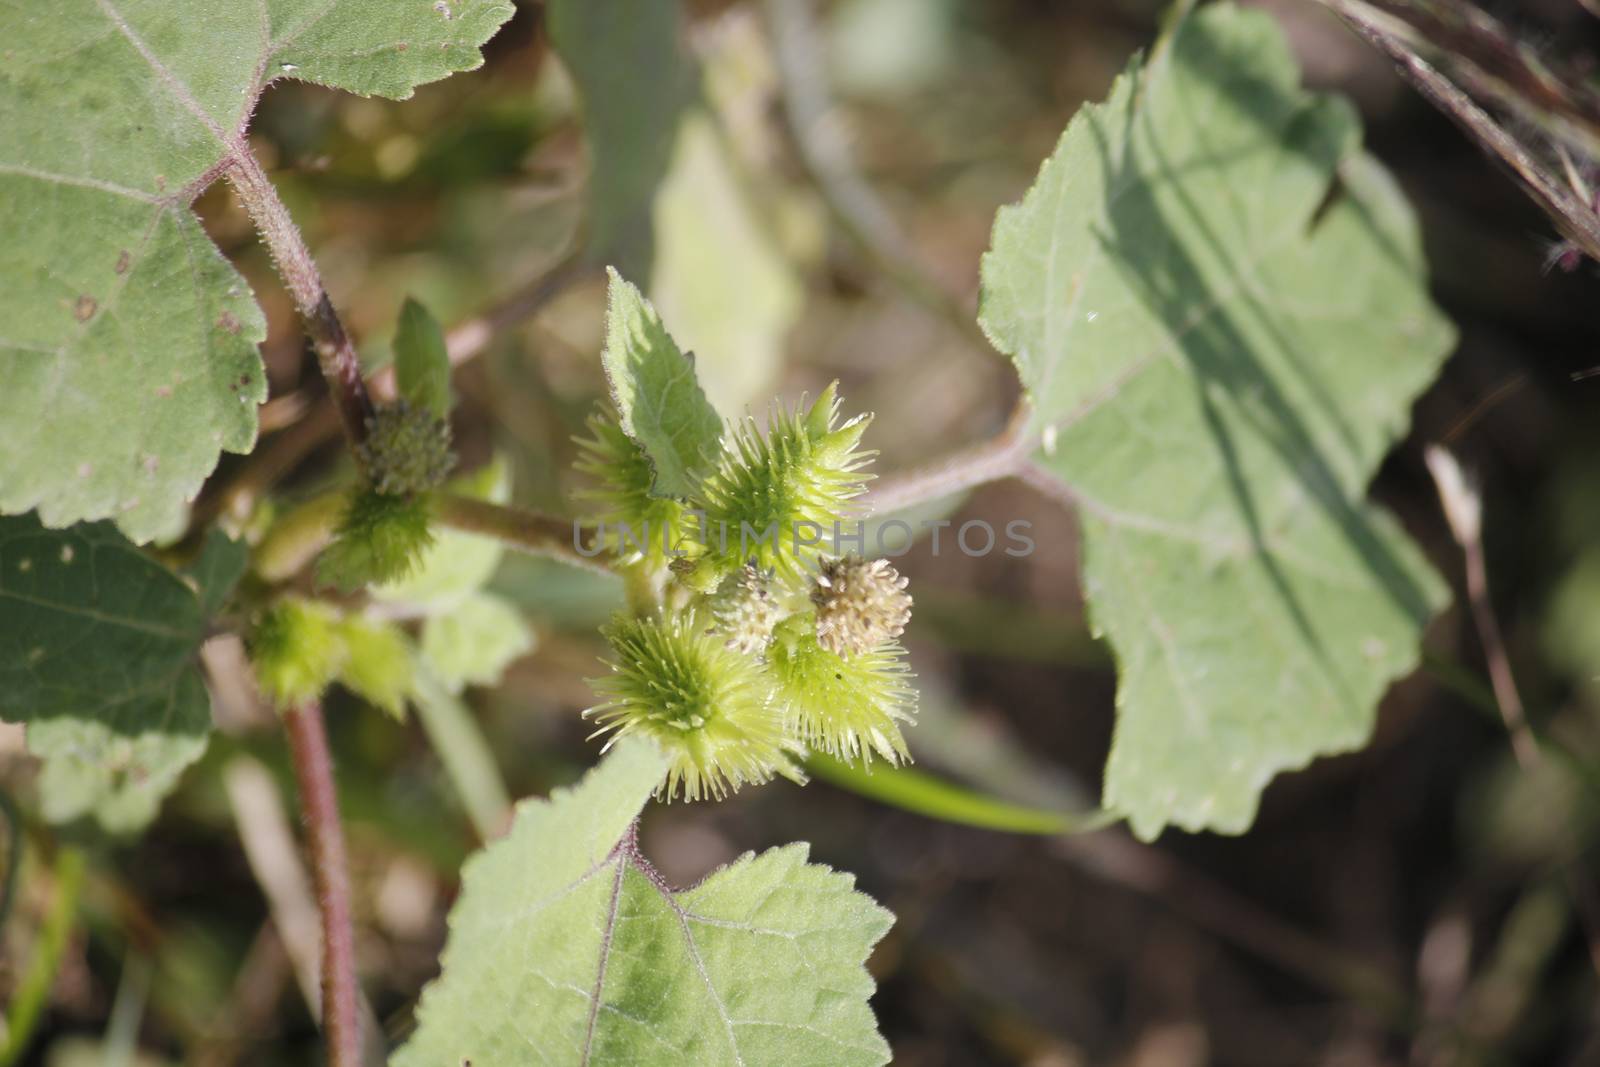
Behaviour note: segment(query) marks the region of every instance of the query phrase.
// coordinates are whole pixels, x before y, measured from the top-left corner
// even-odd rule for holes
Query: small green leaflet
[[[614,270],[610,270],[605,344],[602,358],[622,427],[643,449],[655,471],[654,493],[683,499],[695,493],[698,471],[715,453],[722,435],[722,421],[706,399],[695,376],[693,358],[680,351],[653,308],[641,293]]]
[[[408,297],[402,307],[394,343],[396,377],[400,395],[414,407],[428,410],[438,417],[447,419],[451,407],[450,384],[450,364],[443,330],[438,322],[421,303]]]
[[[1344,101],[1302,92],[1290,50],[1270,17],[1219,3],[1185,20],[1146,65],[1137,64],[1117,81],[1106,103],[1079,112],[1021,204],[1001,210],[982,268],[981,323],[998,348],[1012,356],[1034,403],[1035,465],[1074,500],[1084,532],[1084,588],[1096,631],[1109,639],[1120,666],[1118,717],[1103,799],[1147,839],[1169,824],[1239,833],[1252,822],[1261,790],[1276,773],[1365,743],[1383,690],[1418,663],[1420,631],[1444,599],[1442,584],[1394,521],[1362,499],[1381,456],[1405,430],[1410,402],[1433,378],[1453,342],[1453,331],[1428,300],[1416,223],[1394,182],[1360,149],[1358,119]]]
[[[211,726],[209,700],[195,661],[206,628],[202,601],[184,580],[139,551],[109,524],[100,523],[59,530],[45,529],[34,515],[0,518],[0,719],[27,724],[27,747],[47,762],[40,787],[47,817],[62,821],[92,814],[109,830],[122,833],[146,824],[183,769],[203,753]],[[215,575],[222,567],[214,560],[203,569]],[[207,594],[208,604],[227,594]]]
[[[0,130],[0,271],[9,281],[0,292],[1,435],[13,445],[0,472],[0,512],[37,510],[47,526],[111,517],[136,541],[174,532],[221,452],[251,449],[266,385],[256,345],[265,337],[265,322],[243,280],[204,234],[189,205],[243,147],[243,133],[262,90],[279,77],[294,77],[355,92],[404,98],[414,86],[481,63],[479,47],[513,11],[507,0],[56,0],[0,9]]]
[[[449,611],[428,616],[423,623],[419,651],[441,684],[452,694],[458,694],[467,685],[488,686],[497,685],[509,664],[533,650],[535,639],[533,632],[515,605],[495,595],[480,592],[469,596]]]
[[[666,762],[649,742],[635,740],[618,745],[575,789],[556,792],[549,801],[524,801],[509,835],[469,860],[463,870],[461,895],[452,910],[440,977],[423,992],[415,1035],[391,1060],[392,1067],[435,1067],[468,1062],[486,1067],[532,1064],[566,1067],[625,1063],[669,1067],[725,1067],[782,1064],[786,1067],[875,1067],[891,1059],[867,1002],[874,988],[863,962],[893,918],[853,887],[852,877],[806,861],[807,845],[797,844],[742,858],[689,890],[670,891],[637,851],[633,823],[663,775]]]

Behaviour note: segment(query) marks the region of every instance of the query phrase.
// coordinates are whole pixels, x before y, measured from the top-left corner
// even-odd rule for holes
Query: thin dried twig
[[[1551,174],[1529,147],[1511,134],[1458,86],[1426,60],[1384,20],[1374,15],[1371,5],[1358,0],[1318,0],[1337,14],[1360,36],[1393,61],[1399,74],[1479,145],[1482,150],[1505,165],[1515,175],[1526,192],[1570,241],[1591,258],[1600,261],[1600,218],[1592,204]]]
[[[1430,446],[1425,455],[1452,535],[1463,550],[1468,606],[1485,658],[1496,703],[1509,736],[1514,756],[1522,770],[1532,772],[1542,764],[1543,752],[1527,718],[1504,639],[1490,596],[1481,527],[1482,502],[1480,493],[1452,454],[1439,446]],[[1592,966],[1600,975],[1600,901],[1572,862],[1562,863],[1563,876],[1584,931]]]

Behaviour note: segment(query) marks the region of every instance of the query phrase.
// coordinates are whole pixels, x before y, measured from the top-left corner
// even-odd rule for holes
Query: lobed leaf
[[[637,851],[632,825],[665,771],[665,760],[648,741],[623,742],[574,789],[521,805],[511,833],[468,862],[443,959],[443,974],[423,992],[416,1034],[391,1060],[393,1067],[431,1067],[443,1063],[579,1065],[641,1063],[670,1067],[876,1065],[890,1061],[867,1002],[874,986],[862,963],[893,919],[853,887],[852,877],[806,862],[807,846],[799,843],[741,859],[687,891],[671,891]]]
[[[1252,821],[1261,791],[1273,774],[1366,742],[1384,688],[1417,665],[1419,633],[1445,596],[1440,581],[1393,520],[1361,499],[1381,456],[1405,430],[1410,402],[1433,378],[1453,342],[1452,329],[1428,300],[1417,228],[1394,182],[1360,149],[1357,117],[1344,101],[1304,92],[1284,37],[1268,16],[1217,4],[1184,21],[1150,61],[1121,76],[1105,103],[1079,112],[1021,203],[1001,210],[982,268],[981,324],[997,346],[1013,358],[1033,401],[1034,463],[1075,501],[1084,531],[1085,591],[1096,631],[1109,639],[1120,665],[1117,723],[1103,799],[1148,838],[1168,824],[1240,832]]]
[[[0,291],[0,358],[6,386],[0,393],[0,432],[12,445],[0,475],[0,512],[37,511],[47,526],[111,517],[136,541],[173,533],[222,452],[251,449],[266,385],[257,348],[266,326],[247,286],[203,232],[189,205],[244,147],[243,134],[260,94],[275,79],[292,76],[357,92],[405,97],[416,85],[481,63],[478,48],[512,12],[503,0],[60,0],[0,5],[0,130],[0,231],[0,271],[10,283]]]

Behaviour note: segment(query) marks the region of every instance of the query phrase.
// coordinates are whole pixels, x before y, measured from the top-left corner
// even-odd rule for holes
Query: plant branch
[[[575,548],[575,527],[572,521],[517,508],[441,492],[433,500],[435,518],[443,526],[492,538],[514,549],[555,559],[567,564],[600,573],[612,573],[599,557],[585,557]]]
[[[310,700],[284,714],[307,836],[311,867],[318,897],[322,932],[322,1024],[328,1048],[328,1067],[361,1067],[361,1023],[355,965],[347,855],[340,820],[332,765],[321,704]]]
[[[226,172],[256,226],[292,296],[314,346],[323,375],[334,398],[347,439],[354,446],[364,442],[373,405],[362,377],[359,359],[323,285],[321,276],[300,232],[247,144],[236,143]]]
[[[456,325],[446,335],[446,347],[451,366],[459,366],[480,354],[494,337],[538,313],[572,285],[600,273],[598,265],[584,257],[582,248],[573,250],[555,265],[485,311]],[[386,394],[393,389],[393,367],[381,371],[375,384]]]
[[[994,437],[925,466],[889,475],[877,481],[863,500],[874,513],[882,514],[929,501],[991,482],[1021,475],[1036,442],[1026,432],[1032,407],[1024,400],[1015,410],[1002,431]]]
[[[261,495],[340,431],[339,409],[320,398],[312,402],[302,391],[282,396],[269,403],[279,404],[294,417],[283,420],[282,433],[252,455],[238,477],[220,494],[208,497],[196,511],[197,522],[204,522],[220,514],[243,520]],[[454,326],[445,337],[448,356],[453,368],[465,364],[483,352],[495,336],[522,320],[532,317],[573,284],[583,279],[596,269],[575,251],[551,268],[482,313]],[[377,372],[369,383],[371,394],[381,399],[391,399],[397,394],[392,366]]]
[[[1468,607],[1486,659],[1496,705],[1509,736],[1514,756],[1524,772],[1532,772],[1540,766],[1544,755],[1527,719],[1501,630],[1490,597],[1481,530],[1481,496],[1451,453],[1435,445],[1426,452],[1427,465],[1434,479],[1451,533],[1464,552]],[[1592,967],[1600,975],[1600,902],[1572,861],[1561,863],[1562,874],[1584,933]]]
[[[1448,526],[1464,554],[1468,606],[1486,658],[1495,702],[1509,736],[1515,757],[1524,770],[1532,770],[1540,762],[1540,750],[1527,721],[1524,706],[1516,686],[1502,634],[1490,600],[1481,533],[1481,496],[1451,453],[1436,445],[1426,451],[1426,462],[1435,483]]]
[[[1564,141],[1590,155],[1600,154],[1600,95],[1590,88],[1586,75],[1540,54],[1515,37],[1505,25],[1481,8],[1455,0],[1344,0],[1343,7],[1359,10],[1368,21],[1384,22],[1387,32],[1404,38],[1408,46],[1440,64],[1473,95],[1492,100],[1553,138]],[[1341,5],[1321,0],[1343,15]]]

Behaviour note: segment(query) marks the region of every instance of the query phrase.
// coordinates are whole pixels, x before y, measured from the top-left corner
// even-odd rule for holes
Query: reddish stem
[[[322,941],[322,1024],[327,1043],[329,1067],[361,1067],[361,1037],[347,858],[339,815],[332,764],[320,702],[312,700],[284,713],[300,798],[321,919]]]
[[[367,421],[373,413],[373,404],[364,382],[358,355],[326,292],[317,267],[296,225],[247,144],[235,145],[226,172],[269,251],[311,337],[322,372],[338,408],[346,435],[352,445],[359,445],[367,438]]]

